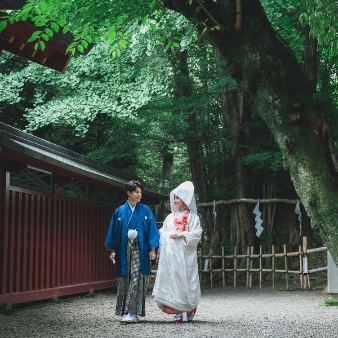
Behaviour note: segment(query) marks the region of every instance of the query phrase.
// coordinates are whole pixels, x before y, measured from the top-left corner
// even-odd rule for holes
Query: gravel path
[[[139,323],[124,325],[119,323],[120,317],[114,315],[114,311],[116,295],[114,292],[74,298],[52,303],[4,312],[0,312],[0,338],[25,338],[29,337],[58,338],[74,338],[145,337],[149,338],[182,337],[224,337],[228,338],[237,337],[251,338],[274,337],[324,338],[338,337],[338,307],[324,305],[325,295],[318,291],[283,291],[264,289],[248,288],[207,288],[202,290],[202,299],[193,323],[175,324],[171,322],[172,316],[161,313],[149,294],[146,303],[146,316]]]

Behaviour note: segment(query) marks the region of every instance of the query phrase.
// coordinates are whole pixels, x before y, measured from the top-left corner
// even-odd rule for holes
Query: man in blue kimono
[[[156,253],[155,249],[159,246],[159,232],[157,228],[155,218],[149,207],[140,203],[144,186],[138,181],[131,181],[126,184],[125,188],[128,198],[127,202],[115,210],[112,216],[105,243],[106,250],[111,251],[110,258],[112,262],[116,261],[118,281],[117,292],[116,315],[126,315],[120,322],[125,324],[138,322],[138,316],[145,316],[145,299],[147,288],[148,277],[150,273],[150,260],[156,259]]]

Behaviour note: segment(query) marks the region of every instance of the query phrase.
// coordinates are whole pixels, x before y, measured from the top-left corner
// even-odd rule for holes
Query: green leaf
[[[281,20],[282,23],[286,25],[290,25],[291,23],[291,21],[289,17],[282,17]]]
[[[68,26],[64,26],[62,30],[62,33],[65,34],[69,31],[69,26],[67,25]]]
[[[5,29],[7,25],[7,21],[0,21],[0,31],[4,30]]]
[[[85,38],[86,40],[89,44],[92,43],[92,37],[89,35],[88,34]]]
[[[125,40],[121,40],[117,43],[123,48],[127,48],[126,47],[128,43],[129,42]]]
[[[115,26],[110,26],[108,30],[108,41],[110,44],[115,41],[116,37],[116,35]]]
[[[33,32],[33,33],[29,39],[28,38],[27,42],[31,42],[37,40],[35,39],[39,39],[42,33],[42,32],[38,30],[38,31]]]
[[[82,33],[76,35],[74,38],[75,41],[78,41],[82,39],[84,34],[84,32],[80,32]]]
[[[80,44],[78,44],[77,47],[78,51],[82,53],[84,52],[84,47]]]
[[[39,41],[39,46],[42,51],[44,51],[46,47],[45,42],[41,41]]]
[[[50,37],[46,34],[42,34],[42,39],[46,41],[49,41]]]
[[[59,32],[60,26],[55,22],[51,22],[51,27],[54,32]]]
[[[24,13],[27,13],[31,11],[33,7],[33,4],[32,3],[28,3],[24,5],[22,9],[23,14]]]
[[[59,17],[54,21],[60,26],[64,26],[66,23],[66,19],[63,17]]]
[[[54,33],[53,32],[50,28],[47,27],[45,30],[45,33],[51,38],[52,37]]]
[[[39,17],[41,15],[41,11],[38,7],[34,7],[35,14],[36,13]]]
[[[46,12],[46,11],[48,7],[46,3],[44,2],[40,2],[38,3],[38,7],[42,12]]]
[[[43,17],[39,17],[35,23],[35,26],[38,27],[43,27],[47,25],[49,21],[47,18]]]
[[[85,50],[88,46],[88,42],[85,40],[81,40],[81,44],[84,48]]]
[[[76,44],[76,42],[73,42],[69,44],[66,50],[66,54],[74,48]]]

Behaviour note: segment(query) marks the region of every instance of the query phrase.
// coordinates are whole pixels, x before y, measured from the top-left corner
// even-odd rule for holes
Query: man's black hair
[[[136,190],[139,186],[140,189],[141,187],[142,193],[144,189],[144,185],[141,182],[132,180],[128,182],[125,186],[125,190],[126,192],[128,191],[132,192]]]

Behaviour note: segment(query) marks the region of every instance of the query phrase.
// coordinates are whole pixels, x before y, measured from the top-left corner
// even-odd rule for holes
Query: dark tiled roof
[[[42,170],[44,166],[53,167],[71,173],[75,176],[85,177],[102,185],[107,185],[123,190],[125,184],[130,180],[135,180],[140,178],[120,170],[104,164],[47,141],[12,127],[0,122],[0,146],[13,152],[18,155],[30,158],[42,164]],[[167,196],[150,190],[146,188],[144,192],[145,199],[152,199],[158,202],[167,199]]]

